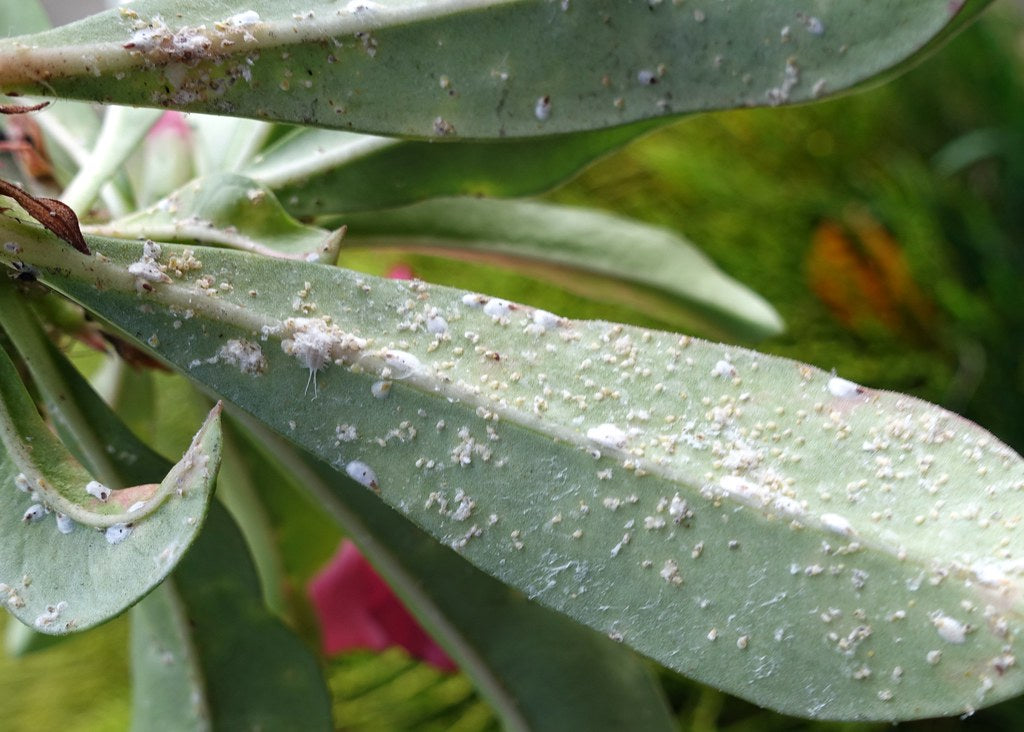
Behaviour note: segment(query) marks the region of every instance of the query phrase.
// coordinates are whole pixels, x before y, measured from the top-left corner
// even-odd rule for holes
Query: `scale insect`
[[[10,278],[21,282],[30,283],[38,281],[39,272],[36,268],[20,260],[14,260],[11,264],[14,271],[9,274]]]

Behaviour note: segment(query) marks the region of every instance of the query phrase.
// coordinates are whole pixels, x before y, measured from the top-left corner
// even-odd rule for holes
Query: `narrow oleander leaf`
[[[186,115],[176,112],[165,112],[148,131],[138,151],[130,160],[133,176],[136,203],[138,208],[150,206],[183,186],[196,177],[193,155],[195,144],[193,130],[186,120]]]
[[[872,390],[803,364],[684,336],[597,321],[571,321],[524,305],[416,282],[382,280],[330,267],[215,249],[194,252],[217,286],[193,271],[136,290],[137,245],[91,238],[101,257],[67,259],[45,230],[0,218],[0,231],[49,284],[152,348],[169,362],[367,488],[478,567],[531,597],[688,675],[777,710],[820,718],[899,719],[964,712],[1018,694],[1024,686],[1017,639],[1024,627],[1020,597],[1022,536],[1012,529],[1024,514],[1024,460],[977,425],[912,397]],[[163,257],[180,256],[180,247],[167,247]]]
[[[260,184],[246,177],[226,173],[195,180],[147,209],[106,224],[90,227],[91,232],[120,237],[198,243],[223,246],[273,257],[330,262],[336,258],[344,233],[344,227],[331,231],[301,224],[285,212],[273,193]]]
[[[219,408],[213,410],[182,460],[170,470],[163,482],[113,490],[98,482],[74,460],[41,421],[7,354],[0,353],[0,431],[5,449],[0,464],[0,562],[0,599],[16,618],[44,633],[61,634],[86,629],[117,615],[147,593],[171,571],[195,537],[205,514],[219,460]]]
[[[332,728],[330,699],[315,655],[263,605],[259,581],[241,534],[221,505],[213,504],[205,529],[170,579],[133,611],[133,677],[137,688],[150,692],[134,704],[133,730],[166,730],[172,722],[180,729],[299,730],[323,730]],[[169,687],[186,706],[172,707],[167,700],[157,706],[145,702]],[[199,707],[184,693],[202,688],[205,693],[205,708]],[[168,670],[168,653],[174,668]]]
[[[166,581],[132,609],[131,618],[132,702],[132,732],[173,729],[180,732],[211,729],[210,711],[207,705],[206,691],[199,657],[200,649],[194,645],[188,616],[171,581]]]
[[[644,119],[704,110],[801,102],[844,91],[907,61],[990,0],[888,0],[868,14],[845,3],[808,3],[804,0],[722,0],[697,7],[691,3],[608,0],[472,0],[357,2],[340,5],[329,0],[312,0],[301,7],[269,0],[196,0],[185,7],[171,0],[144,0],[53,30],[0,43],[0,91],[37,94],[206,112],[422,138],[488,138],[533,136],[613,126]]]
[[[146,134],[162,115],[161,110],[112,106],[106,109],[98,135],[87,159],[83,161],[75,176],[61,194],[62,201],[71,209],[83,215],[87,213],[104,185],[119,172],[127,159],[139,146]]]
[[[608,129],[536,139],[439,145],[426,142],[377,137],[333,130],[303,128],[288,134],[255,158],[242,172],[273,189],[289,212],[298,217],[322,217],[356,211],[395,207],[441,196],[465,195],[498,197],[519,196],[544,192],[573,175],[589,163],[662,124],[656,120]]]
[[[18,35],[38,32],[46,30],[50,27],[50,22],[43,4],[35,0],[26,0],[17,4],[9,3],[0,4],[0,34],[8,37]]]
[[[289,484],[318,503],[359,545],[411,611],[451,655],[501,717],[505,729],[668,730],[674,726],[657,681],[635,654],[561,615],[531,602],[462,560],[364,490],[353,490],[351,484],[325,463],[310,459],[275,436],[264,436],[263,444],[252,442],[248,454],[262,454],[270,460],[270,478],[278,489]]]
[[[780,333],[784,326],[778,313],[758,295],[726,275],[688,241],[673,232],[601,212],[536,202],[482,200],[465,198],[430,201],[400,209],[343,216],[347,226],[346,247],[389,247],[497,263],[556,285],[568,291],[626,305],[700,335],[728,340],[756,339]]]
[[[273,125],[258,121],[238,118],[198,114],[187,115],[186,121],[193,130],[196,138],[195,151],[195,164],[200,176],[226,172],[237,172],[251,161],[273,130]]]

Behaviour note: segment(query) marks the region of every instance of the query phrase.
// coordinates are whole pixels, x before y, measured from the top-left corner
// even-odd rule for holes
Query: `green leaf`
[[[338,522],[426,628],[441,643],[498,712],[506,729],[557,730],[670,729],[674,727],[659,686],[646,666],[631,652],[554,612],[533,603],[463,561],[365,491],[353,491],[350,483],[324,464],[301,455],[277,437],[263,434],[264,450],[272,453],[287,469],[277,477],[282,482],[298,481],[299,487]]]
[[[120,170],[126,160],[142,141],[145,135],[162,114],[159,110],[126,108],[114,106],[106,110],[98,136],[88,158],[82,161],[80,168],[61,196],[61,200],[82,216],[86,213],[103,186]]]
[[[0,388],[3,403],[0,424],[5,450],[0,459],[0,534],[0,596],[14,616],[44,633],[61,634],[85,629],[117,615],[147,593],[170,572],[195,537],[205,512],[219,458],[218,410],[214,410],[183,459],[168,474],[160,486],[151,485],[111,492],[109,503],[102,503],[85,492],[90,477],[44,427],[8,356],[3,352],[0,356]],[[63,513],[70,522],[53,526],[43,507]],[[107,528],[103,534],[88,530],[88,525]],[[28,488],[31,497],[14,488]],[[145,504],[131,511],[138,500]]]
[[[132,728],[134,732],[149,730],[210,730],[210,717],[199,657],[199,648],[194,645],[188,617],[180,599],[167,581],[132,609],[131,619],[132,699]]]
[[[301,224],[287,214],[274,195],[262,185],[242,176],[224,173],[193,181],[147,209],[106,224],[90,227],[88,231],[125,238],[137,238],[214,244],[270,256],[315,261],[335,261],[345,229],[330,231]]]
[[[60,29],[3,42],[0,46],[0,90],[207,112],[423,138],[442,137],[486,138],[531,136],[613,126],[647,118],[705,110],[808,101],[853,87],[911,58],[963,14],[972,15],[989,0],[950,4],[949,0],[888,0],[868,14],[847,3],[817,3],[812,10],[804,0],[727,0],[696,7],[691,3],[603,0],[563,3],[546,0],[450,0],[425,4],[416,0],[346,4],[313,0],[300,8],[267,0],[227,3],[217,0],[195,1],[186,8],[170,0],[153,0],[106,12]]]
[[[604,213],[544,203],[466,199],[443,199],[389,211],[346,215],[346,247],[389,247],[498,263],[580,295],[600,295],[603,300],[628,305],[692,332],[728,340],[763,338],[781,332],[784,324],[770,303],[723,273],[706,256],[678,234]]]
[[[376,137],[336,131],[303,128],[284,137],[255,158],[243,173],[273,188],[289,212],[298,217],[328,216],[354,211],[399,206],[438,196],[466,195],[500,197],[528,195],[545,191],[579,171],[588,163],[662,124],[655,120],[611,129],[538,139],[445,145]]]
[[[102,256],[67,255],[45,230],[0,220],[0,231],[48,283],[156,350],[162,357],[359,482],[480,568],[546,604],[692,677],[780,711],[822,718],[897,719],[964,712],[1020,693],[1024,672],[1015,662],[1023,621],[1019,596],[1024,538],[1012,529],[1024,514],[1024,461],[983,429],[944,410],[907,396],[871,390],[796,362],[671,334],[600,322],[570,321],[520,305],[422,283],[380,280],[322,265],[275,261],[222,249],[195,253],[227,288],[210,288],[194,274],[135,291],[137,247],[93,237],[90,243]]]
[[[172,578],[133,611],[133,677],[138,689],[150,692],[134,702],[133,730],[195,729],[238,730],[318,730],[331,728],[330,702],[316,659],[284,625],[270,614],[262,602],[258,577],[249,558],[243,537],[222,507],[214,505],[194,550],[184,558]],[[206,709],[196,706],[193,695],[204,688]],[[146,703],[162,695],[161,704]]]
[[[30,0],[16,4],[10,3],[0,3],[0,31],[6,36],[10,36],[38,32],[50,28],[50,22],[42,3]]]
[[[195,132],[196,142],[195,156],[197,169],[202,176],[225,172],[236,172],[250,161],[272,132],[272,125],[252,120],[197,114],[188,115],[186,121]]]

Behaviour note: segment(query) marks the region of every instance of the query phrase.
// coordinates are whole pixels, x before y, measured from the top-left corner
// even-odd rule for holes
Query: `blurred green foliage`
[[[789,331],[757,348],[839,370],[845,378],[922,396],[965,414],[1024,452],[1024,84],[1021,80],[1024,26],[1016,11],[1000,7],[909,74],[870,91],[807,107],[729,112],[691,118],[653,134],[598,163],[548,199],[606,209],[678,230],[703,247],[724,270],[765,296],[784,316]],[[123,730],[130,715],[124,620],[118,622],[21,659],[0,657],[0,697],[7,701],[0,729]],[[358,652],[332,662],[329,669],[337,722],[342,729],[493,729],[497,723],[463,676],[444,676],[393,651],[379,656]],[[420,278],[467,287],[530,303],[567,315],[663,325],[601,303],[599,295],[583,299],[492,268],[458,265],[425,256],[401,257]],[[684,728],[702,731],[884,729],[882,725],[811,723],[776,715],[664,671],[664,683]],[[970,718],[902,724],[907,729],[1012,729],[1024,727],[1024,702],[1014,699]],[[345,263],[383,274],[400,256],[351,256]]]

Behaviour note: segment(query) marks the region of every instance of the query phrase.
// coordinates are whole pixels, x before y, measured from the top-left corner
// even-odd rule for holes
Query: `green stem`
[[[82,217],[95,200],[103,185],[121,168],[128,156],[132,153],[161,114],[161,110],[145,110],[122,107],[110,107],[104,118],[99,136],[88,160],[83,163],[75,177],[63,192],[61,199]]]
[[[113,486],[117,485],[118,470],[106,450],[101,437],[92,429],[89,419],[79,409],[53,360],[49,345],[38,321],[25,304],[12,285],[7,282],[0,282],[0,323],[28,368],[45,402],[52,419],[60,420],[73,435],[92,474],[103,483]]]

